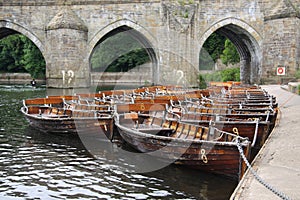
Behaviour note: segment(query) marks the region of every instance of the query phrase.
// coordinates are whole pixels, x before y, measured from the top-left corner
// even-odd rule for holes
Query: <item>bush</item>
[[[223,64],[228,65],[229,63],[234,64],[239,62],[240,60],[240,58],[235,46],[229,39],[226,39],[225,42],[225,49],[224,49],[222,54],[220,56],[221,59]]]
[[[203,76],[200,74],[199,77],[199,87],[200,89],[204,89],[207,88],[207,85],[205,80]]]
[[[295,77],[298,79],[300,79],[300,70],[299,68],[296,72]]]
[[[201,89],[206,88],[208,82],[216,81],[217,82],[237,81],[240,81],[240,68],[230,68],[223,70],[219,71],[215,71],[214,73],[209,74],[205,74],[199,75],[199,86]]]
[[[240,81],[240,68],[229,68],[227,69],[226,69],[222,71],[221,72],[222,81],[224,82],[229,81]]]

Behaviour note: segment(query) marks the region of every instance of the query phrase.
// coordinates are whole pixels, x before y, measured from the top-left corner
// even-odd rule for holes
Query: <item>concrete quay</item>
[[[290,199],[300,199],[300,120],[300,96],[283,89],[280,85],[266,85],[262,87],[270,94],[276,96],[279,107],[279,115],[276,125],[268,139],[252,163],[252,167],[260,177],[274,188],[285,194]],[[265,200],[269,200],[282,199],[272,192],[256,180],[252,173],[248,169],[245,175],[230,198],[232,200],[255,200],[260,199]]]

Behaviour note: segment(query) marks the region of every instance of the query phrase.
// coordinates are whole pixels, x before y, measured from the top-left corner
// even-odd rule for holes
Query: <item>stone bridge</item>
[[[199,53],[204,43],[212,33],[217,32],[229,38],[237,48],[240,56],[241,80],[246,83],[266,83],[279,80],[276,74],[278,66],[285,66],[285,75],[279,78],[293,78],[300,62],[300,4],[299,0],[174,0],[58,0],[1,0],[0,5],[0,39],[11,34],[20,33],[32,40],[42,53],[46,62],[47,87],[68,88],[90,87],[92,78],[90,59],[96,46],[106,38],[123,31],[127,31],[141,43],[147,51],[151,60],[147,80],[156,84],[178,83],[195,85],[199,71]]]

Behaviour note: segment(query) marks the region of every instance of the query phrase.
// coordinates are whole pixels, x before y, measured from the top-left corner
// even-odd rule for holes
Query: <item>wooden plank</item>
[[[84,93],[80,94],[75,94],[78,95],[81,99],[90,98],[88,99],[95,98],[102,98],[102,94],[96,93]]]
[[[53,95],[51,96],[47,96],[47,98],[61,98],[69,101],[72,100],[78,100],[79,98],[79,96],[73,95],[65,95],[57,96]]]
[[[170,104],[170,100],[166,99],[152,98],[150,99],[135,99],[134,102],[137,103],[145,103],[160,104]]]
[[[36,98],[34,99],[28,99],[24,100],[24,104],[27,105],[37,105],[52,104],[59,104],[63,103],[63,99],[61,98]]]
[[[165,104],[151,103],[135,103],[133,104],[117,104],[115,108],[118,113],[130,112],[131,111],[137,112],[152,111],[164,111],[166,110],[166,106]]]

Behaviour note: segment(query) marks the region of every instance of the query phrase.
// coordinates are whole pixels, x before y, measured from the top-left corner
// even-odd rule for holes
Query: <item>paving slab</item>
[[[276,96],[279,107],[279,114],[277,123],[271,134],[265,144],[260,151],[255,159],[252,163],[252,167],[261,178],[277,190],[284,193],[289,199],[300,199],[300,96],[285,90],[279,85],[268,85],[266,86],[261,86],[270,94]],[[269,200],[283,199],[272,192],[256,180],[252,173],[248,170],[232,195],[230,199],[239,200],[255,200],[259,199],[264,200]]]

